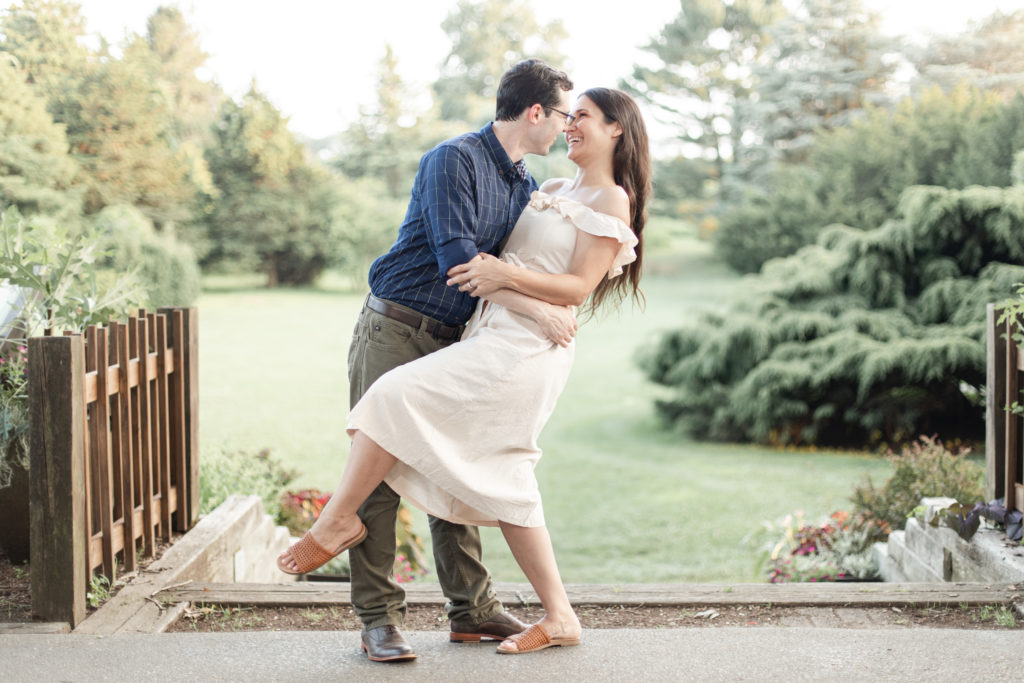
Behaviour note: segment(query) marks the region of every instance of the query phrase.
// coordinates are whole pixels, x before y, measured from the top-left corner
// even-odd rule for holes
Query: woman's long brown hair
[[[649,143],[646,127],[638,107],[632,98],[622,91],[606,88],[591,88],[582,93],[601,110],[607,122],[618,122],[623,130],[613,153],[613,170],[615,182],[625,189],[629,199],[631,218],[630,226],[639,241],[635,248],[636,260],[624,267],[622,275],[610,279],[604,277],[592,293],[587,309],[593,313],[610,295],[618,304],[630,294],[637,303],[643,304],[643,295],[639,285],[641,273],[644,241],[643,232],[647,217],[646,203],[651,191],[651,167]]]

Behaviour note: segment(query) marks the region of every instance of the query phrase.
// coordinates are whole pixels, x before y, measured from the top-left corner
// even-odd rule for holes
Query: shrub
[[[150,220],[139,210],[130,206],[120,205],[105,208],[94,218],[94,224],[103,236],[102,245],[107,253],[100,266],[115,272],[133,270],[146,293],[147,305],[153,308],[164,306],[188,306],[195,302],[200,292],[200,273],[195,256],[188,246],[176,240],[173,235],[156,232]]]
[[[946,438],[974,439],[983,435],[984,417],[971,388],[985,385],[985,303],[1005,299],[1024,275],[1024,187],[954,190],[915,186],[902,193],[902,217],[869,232],[835,226],[821,235],[819,241],[789,257],[768,262],[760,274],[746,277],[720,308],[698,314],[684,328],[663,334],[639,359],[649,378],[676,391],[657,404],[662,416],[697,439],[859,447],[885,443],[892,447],[941,428]]]
[[[897,454],[890,454],[889,458],[894,466],[893,474],[881,488],[876,487],[869,476],[864,484],[855,488],[852,498],[856,509],[887,523],[893,528],[903,528],[906,520],[924,497],[947,497],[970,502],[984,499],[984,469],[966,458],[970,451],[965,448],[954,451],[948,449],[934,437],[922,437],[917,441],[906,446]]]
[[[873,551],[873,544],[886,538],[889,532],[888,525],[864,514],[854,517],[843,511],[833,512],[827,521],[817,525],[804,524],[801,514],[787,516],[782,525],[783,537],[770,550],[767,578],[771,583],[834,581],[847,579],[866,580],[877,580],[879,569]]]
[[[233,494],[258,495],[262,500],[265,512],[275,519],[279,519],[281,512],[281,495],[286,486],[294,477],[294,473],[285,469],[266,449],[254,454],[242,451],[213,450],[202,454],[200,461],[200,514],[207,514]]]

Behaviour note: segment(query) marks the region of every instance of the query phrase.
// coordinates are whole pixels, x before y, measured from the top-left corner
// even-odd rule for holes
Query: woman
[[[347,427],[353,443],[341,482],[308,535],[279,557],[279,568],[290,573],[305,573],[361,541],[366,532],[355,511],[380,481],[386,481],[397,493],[430,514],[456,523],[498,526],[545,609],[545,618],[526,631],[502,642],[497,651],[512,654],[553,646],[578,644],[581,629],[559,575],[533,471],[540,454],[536,440],[566,382],[573,356],[573,343],[552,343],[535,321],[486,300],[488,295],[505,287],[554,304],[579,306],[589,299],[591,311],[608,300],[639,296],[642,233],[651,181],[647,133],[635,103],[620,91],[601,88],[585,91],[567,118],[568,157],[579,167],[575,179],[550,179],[534,194],[499,258],[478,257],[449,271],[449,283],[482,299],[460,342],[395,369],[378,379],[351,411]]]

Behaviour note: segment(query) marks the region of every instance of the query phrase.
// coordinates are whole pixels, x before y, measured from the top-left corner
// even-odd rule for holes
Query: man
[[[526,153],[545,155],[564,129],[572,83],[565,74],[535,59],[518,63],[503,75],[498,89],[495,120],[479,130],[442,142],[421,159],[406,216],[393,247],[373,263],[369,275],[371,292],[359,316],[349,354],[350,401],[353,406],[373,382],[387,371],[457,341],[478,300],[446,284],[448,269],[476,258],[481,251],[495,255],[538,186],[521,161]],[[395,526],[400,497],[382,483],[358,511],[369,532],[365,541],[349,551],[352,603],[363,624],[362,647],[372,661],[400,661],[417,657],[400,632],[406,610],[404,591],[391,577],[395,554]],[[501,640],[525,629],[526,625],[503,611],[481,557],[479,529],[429,517],[436,571],[447,602],[452,642],[477,642],[483,639]],[[487,298],[529,315],[546,306],[544,315],[559,318],[563,335],[575,333],[575,320],[567,307],[553,307],[506,289]]]

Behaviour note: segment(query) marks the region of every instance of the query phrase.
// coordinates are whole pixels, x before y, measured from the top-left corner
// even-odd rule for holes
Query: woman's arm
[[[540,327],[543,334],[553,342],[563,347],[569,346],[575,336],[578,326],[575,314],[570,306],[556,306],[509,289],[501,289],[480,298],[503,306],[514,312],[525,316],[535,321]]]
[[[486,297],[501,289],[509,289],[555,305],[581,305],[608,271],[619,248],[619,242],[613,238],[595,236],[579,231],[573,257],[567,272],[562,274],[541,273],[507,263],[486,254],[449,270],[448,285],[459,285],[459,289],[472,295]]]
[[[619,249],[619,242],[615,238],[594,236],[581,230],[577,232],[575,249],[567,272],[562,274],[539,273],[507,263],[486,254],[448,270],[448,285],[458,285],[460,290],[475,296],[486,296],[500,289],[510,289],[555,305],[581,305],[597,285],[607,274]],[[593,204],[593,209],[621,218],[628,213],[628,200],[621,188],[615,187],[601,193]]]

